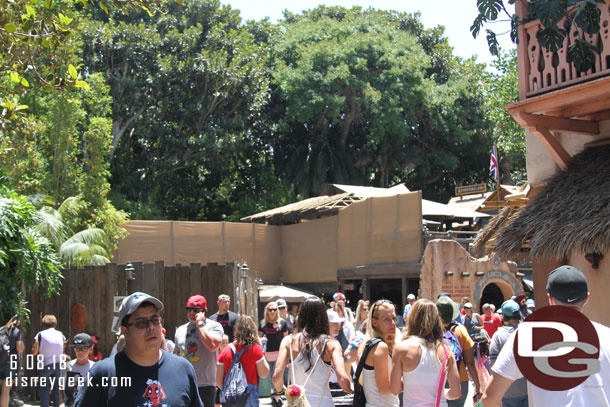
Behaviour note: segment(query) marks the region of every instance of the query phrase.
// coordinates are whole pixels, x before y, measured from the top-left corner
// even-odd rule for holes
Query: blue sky
[[[478,61],[488,63],[494,58],[489,54],[484,30],[475,41],[472,37],[469,28],[477,14],[476,0],[430,0],[426,1],[404,0],[384,0],[368,1],[346,0],[301,0],[297,1],[263,0],[256,1],[250,0],[220,0],[224,4],[229,4],[232,8],[239,9],[243,19],[250,19],[259,20],[268,16],[273,23],[282,17],[282,10],[286,9],[297,13],[303,10],[315,8],[319,4],[330,6],[335,5],[349,8],[353,6],[372,7],[385,10],[389,9],[413,13],[417,11],[421,11],[421,20],[426,28],[441,25],[445,26],[445,34],[454,50],[455,54],[466,58],[478,54]],[[507,34],[499,37],[501,48],[506,49],[514,46]],[[498,23],[493,27],[497,34],[509,30],[509,23]]]

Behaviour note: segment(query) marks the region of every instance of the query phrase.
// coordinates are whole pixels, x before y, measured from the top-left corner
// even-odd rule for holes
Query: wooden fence
[[[151,264],[133,263],[135,270],[133,281],[125,271],[125,266],[111,263],[104,266],[65,270],[61,293],[49,299],[42,298],[38,295],[29,295],[28,300],[31,311],[31,321],[26,327],[25,340],[27,354],[31,350],[34,335],[41,330],[40,319],[44,314],[54,314],[58,321],[57,328],[70,340],[76,333],[71,320],[71,309],[76,304],[81,304],[86,308],[88,321],[84,332],[98,335],[100,339],[99,347],[104,357],[108,356],[116,339],[112,329],[113,317],[119,313],[114,311],[114,300],[116,296],[125,296],[138,291],[144,292],[158,298],[164,303],[163,324],[167,331],[167,337],[173,340],[176,327],[187,322],[185,307],[187,300],[191,295],[200,294],[206,297],[208,304],[208,316],[217,311],[216,301],[219,294],[227,294],[231,296],[231,310],[252,316],[257,322],[258,314],[258,286],[254,278],[250,276],[233,263],[223,265],[208,263],[205,267],[200,264],[165,266],[162,261]]]

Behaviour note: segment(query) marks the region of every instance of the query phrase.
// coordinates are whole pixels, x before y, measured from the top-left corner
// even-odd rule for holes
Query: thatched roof
[[[573,250],[580,250],[586,253],[598,253],[603,254],[610,250],[610,145],[588,149],[574,156],[567,169],[554,175],[545,187],[528,206],[524,208],[514,221],[503,229],[498,236],[494,251],[500,258],[513,258],[520,257],[520,249],[524,244],[529,243],[531,257],[561,260],[568,258]]]
[[[491,252],[496,242],[498,236],[501,230],[512,222],[517,216],[522,208],[523,207],[509,207],[504,208],[490,220],[490,222],[478,233],[470,252],[477,257],[481,257]]]
[[[258,223],[266,223],[280,225],[296,223],[304,219],[314,219],[326,216],[336,215],[340,209],[348,206],[352,203],[356,201],[362,200],[362,198],[354,195],[353,193],[344,193],[330,196],[323,196],[315,197],[249,216],[242,218],[241,221],[248,221]]]

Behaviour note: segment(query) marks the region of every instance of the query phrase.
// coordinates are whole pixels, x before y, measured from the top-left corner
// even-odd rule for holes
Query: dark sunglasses
[[[186,311],[189,312],[194,312],[198,313],[202,311],[203,309],[204,308],[196,307],[186,307]]]
[[[154,316],[149,319],[139,319],[134,322],[128,323],[127,322],[126,326],[134,326],[138,329],[144,329],[148,328],[149,324],[156,326],[160,324],[162,320],[162,316]]]
[[[276,308],[269,308],[268,311],[271,312],[275,312],[279,310]]]

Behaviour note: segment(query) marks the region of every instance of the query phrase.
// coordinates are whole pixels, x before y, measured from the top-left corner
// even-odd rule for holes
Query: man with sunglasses
[[[117,326],[113,327],[116,333],[118,329],[125,338],[125,348],[114,356],[96,363],[90,370],[87,378],[78,393],[75,403],[75,407],[100,407],[104,406],[121,407],[127,406],[140,407],[148,406],[187,407],[202,407],[197,388],[195,372],[192,366],[185,360],[161,349],[163,339],[161,322],[162,318],[159,312],[163,310],[163,304],[156,298],[144,293],[136,292],[125,298],[120,306]]]
[[[188,300],[186,306],[187,323],[177,328],[175,335],[175,353],[179,354],[188,360],[195,370],[199,393],[204,407],[214,407],[216,391],[216,378],[217,350],[221,342],[224,332],[222,325],[206,317],[207,307],[207,300],[201,295],[193,295]]]

